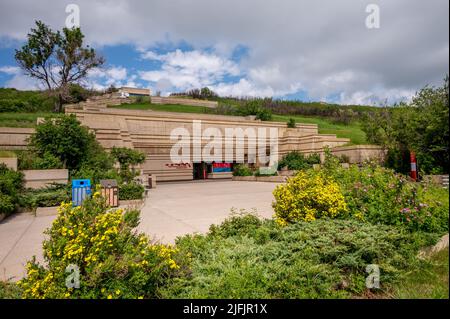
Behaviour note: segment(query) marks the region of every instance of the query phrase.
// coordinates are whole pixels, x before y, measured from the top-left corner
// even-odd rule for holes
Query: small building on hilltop
[[[125,87],[121,87],[118,92],[122,95],[121,96],[129,97],[127,96],[144,96],[148,97],[151,95],[151,91],[150,89],[140,88]]]

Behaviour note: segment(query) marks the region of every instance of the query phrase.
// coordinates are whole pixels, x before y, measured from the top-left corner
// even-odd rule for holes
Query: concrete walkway
[[[261,217],[270,218],[273,214],[271,203],[273,199],[272,191],[277,184],[257,182],[206,181],[160,184],[154,189],[150,190],[149,195],[141,211],[141,223],[137,229],[146,233],[156,241],[164,243],[173,243],[177,236],[197,232],[206,232],[211,224],[216,224],[221,222],[230,215],[231,208],[251,210],[253,207]],[[42,242],[44,238],[43,231],[51,225],[56,216],[42,216],[36,217],[30,214],[17,214],[6,219],[0,223],[0,280],[19,280],[24,274],[24,264],[35,254],[38,261],[42,261]]]
[[[271,205],[273,198],[272,192],[276,185],[276,183],[224,181],[201,181],[197,182],[161,184],[151,191],[145,205],[141,211],[141,223],[138,228],[155,239],[164,243],[173,243],[176,237],[184,234],[208,231],[210,225],[219,223],[229,216],[231,208],[251,210],[253,207],[261,217],[272,218],[273,212]]]

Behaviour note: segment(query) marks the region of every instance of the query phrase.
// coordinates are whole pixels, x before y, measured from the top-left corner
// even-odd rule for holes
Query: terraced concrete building
[[[252,145],[265,139],[266,155],[271,153],[279,158],[291,151],[295,150],[305,154],[318,153],[323,156],[325,146],[331,148],[333,153],[347,156],[351,162],[360,162],[371,157],[380,157],[383,151],[377,146],[370,145],[360,146],[344,146],[349,143],[349,139],[343,138],[338,138],[333,134],[319,134],[317,124],[297,124],[295,128],[288,128],[285,122],[264,122],[247,117],[166,112],[109,108],[104,103],[97,106],[90,104],[86,104],[82,106],[71,106],[66,108],[66,113],[75,114],[82,123],[94,131],[99,142],[107,149],[118,147],[127,147],[139,150],[146,154],[146,160],[142,167],[144,174],[154,174],[159,181],[187,180],[209,178],[230,178],[232,167],[237,161],[226,157],[226,147],[230,148],[237,152],[237,140],[242,137],[227,138],[227,130],[233,129],[244,132],[243,149],[243,162],[253,162]],[[192,137],[199,137],[195,127],[201,125],[202,133],[212,129],[219,132],[222,150],[220,157],[211,161],[199,160],[195,158],[195,142],[186,146],[189,154],[180,162],[174,162],[171,156],[175,145],[181,141],[174,138],[174,130],[182,130]],[[271,141],[271,134],[276,131],[277,147],[275,151],[270,149]],[[211,141],[202,137],[197,146],[203,150]],[[256,156],[256,166],[260,166],[260,158],[259,152]],[[257,137],[247,133],[252,131],[258,132]]]

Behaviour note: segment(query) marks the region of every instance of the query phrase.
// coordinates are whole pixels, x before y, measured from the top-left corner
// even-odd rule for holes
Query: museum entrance
[[[193,163],[193,179],[196,180],[207,179],[208,177],[208,173],[210,173],[212,169],[212,164],[210,163],[200,162],[202,163]]]

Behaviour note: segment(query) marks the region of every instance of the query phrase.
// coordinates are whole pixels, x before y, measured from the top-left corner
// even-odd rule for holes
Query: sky
[[[85,43],[96,49],[107,60],[103,67],[91,71],[85,85],[97,89],[103,89],[111,85],[150,88],[153,92],[160,91],[162,95],[207,86],[222,96],[255,96],[349,104],[383,105],[410,99],[424,85],[440,85],[449,69],[449,0],[251,0],[61,0],[0,0],[0,87],[13,87],[19,89],[38,89],[41,85],[23,74],[14,60],[14,51],[23,45],[27,35],[35,20],[41,20],[56,30],[65,27],[67,5],[75,4],[79,7],[80,27],[85,36]],[[371,5],[376,5],[379,11],[367,10]],[[373,18],[378,11],[379,18],[375,24]]]

